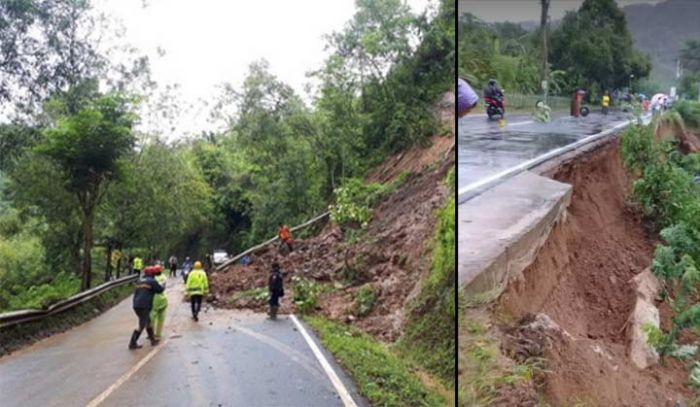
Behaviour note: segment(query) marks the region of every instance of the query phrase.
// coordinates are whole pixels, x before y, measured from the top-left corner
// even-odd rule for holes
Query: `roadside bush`
[[[313,280],[301,277],[293,276],[292,281],[294,294],[293,301],[296,306],[298,311],[302,314],[305,314],[315,309],[317,305],[318,297],[322,290],[321,285]]]
[[[633,196],[641,205],[645,215],[653,219],[661,226],[667,226],[682,220],[693,205],[697,205],[694,191],[693,178],[681,168],[668,162],[657,161],[646,166],[641,178],[633,183]]]
[[[371,219],[372,215],[372,207],[379,203],[383,199],[403,185],[412,173],[405,171],[400,174],[392,181],[386,184],[372,183],[367,184],[358,178],[350,178],[344,181],[342,186],[335,189],[336,203],[329,206],[331,220],[339,225],[354,228],[365,228]]]
[[[654,162],[657,158],[657,152],[654,147],[653,132],[650,126],[631,125],[622,133],[621,142],[621,152],[624,164],[631,171],[635,173],[641,173],[647,164]]]
[[[700,103],[695,101],[687,100],[680,100],[673,108],[673,110],[677,111],[683,119],[686,124],[691,127],[695,129],[700,128]]]
[[[345,181],[342,186],[335,189],[336,203],[330,206],[331,218],[334,222],[342,226],[352,226],[365,228],[371,219],[372,214],[371,207],[376,199],[380,196],[383,190],[382,185],[376,183],[366,184],[361,180],[357,178],[352,178]]]
[[[373,308],[377,300],[375,291],[371,284],[366,284],[359,289],[356,294],[355,299],[355,311],[358,316],[363,317],[369,314]]]
[[[697,301],[700,284],[700,272],[698,266],[700,259],[700,196],[693,177],[700,168],[700,161],[696,155],[682,156],[675,141],[654,141],[653,133],[658,127],[656,122],[647,127],[639,126],[630,127],[623,135],[621,152],[626,166],[641,177],[633,183],[633,196],[640,204],[644,212],[656,225],[663,227],[660,233],[663,243],[658,245],[655,251],[651,269],[662,285],[662,297],[674,311],[670,330],[665,332],[651,325],[644,327],[648,342],[662,355],[662,364],[667,356],[690,362],[690,386],[700,385],[700,363],[692,360],[697,352],[697,346],[677,343],[683,331],[700,327],[700,305]],[[685,124],[683,114],[674,113],[664,119],[674,121],[683,128]]]
[[[78,292],[80,285],[78,280],[68,273],[52,274],[44,262],[45,253],[39,237],[30,237],[21,232],[9,238],[0,237],[0,287],[0,312],[31,308],[41,309],[56,301],[66,298]]]

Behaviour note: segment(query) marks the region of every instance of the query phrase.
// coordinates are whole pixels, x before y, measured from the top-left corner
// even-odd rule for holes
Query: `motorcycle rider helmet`
[[[489,86],[496,86],[496,80],[494,79],[490,79],[488,82]]]

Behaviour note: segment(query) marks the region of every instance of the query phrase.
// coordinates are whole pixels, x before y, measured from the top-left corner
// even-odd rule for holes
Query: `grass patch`
[[[105,292],[90,300],[66,311],[44,319],[0,329],[0,356],[7,354],[29,345],[41,339],[67,330],[89,320],[115,305],[130,295],[133,291],[133,284],[129,283]]]
[[[379,407],[400,406],[442,406],[446,404],[446,400],[437,393],[429,389],[415,376],[411,372],[410,366],[380,343],[355,328],[333,322],[321,317],[305,316],[305,321],[314,328],[323,344],[350,373],[359,387],[361,394],[367,398],[373,406]]]

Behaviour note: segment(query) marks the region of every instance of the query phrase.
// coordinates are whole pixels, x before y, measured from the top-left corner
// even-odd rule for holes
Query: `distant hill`
[[[652,78],[659,81],[667,83],[674,81],[676,73],[676,58],[685,41],[689,39],[700,39],[700,0],[669,0],[655,5],[641,4],[630,5],[623,7],[628,23],[628,27],[634,38],[635,46],[651,56],[653,65]]]
[[[637,48],[650,55],[653,68],[651,75],[653,79],[666,84],[670,84],[675,81],[676,71],[676,58],[685,41],[689,39],[700,39],[700,0],[666,0],[665,2],[654,5],[646,4],[636,4],[624,6],[622,9],[626,16],[629,29],[632,35]],[[518,23],[529,32],[539,28],[539,21],[524,21]],[[549,24],[554,28],[558,27],[562,20],[554,20]]]

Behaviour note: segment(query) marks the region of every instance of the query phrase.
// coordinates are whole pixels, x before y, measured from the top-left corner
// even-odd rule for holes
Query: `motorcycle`
[[[497,96],[493,98],[485,97],[484,99],[486,106],[486,112],[490,120],[494,120],[494,116],[500,116],[501,120],[505,118],[505,96]]]

